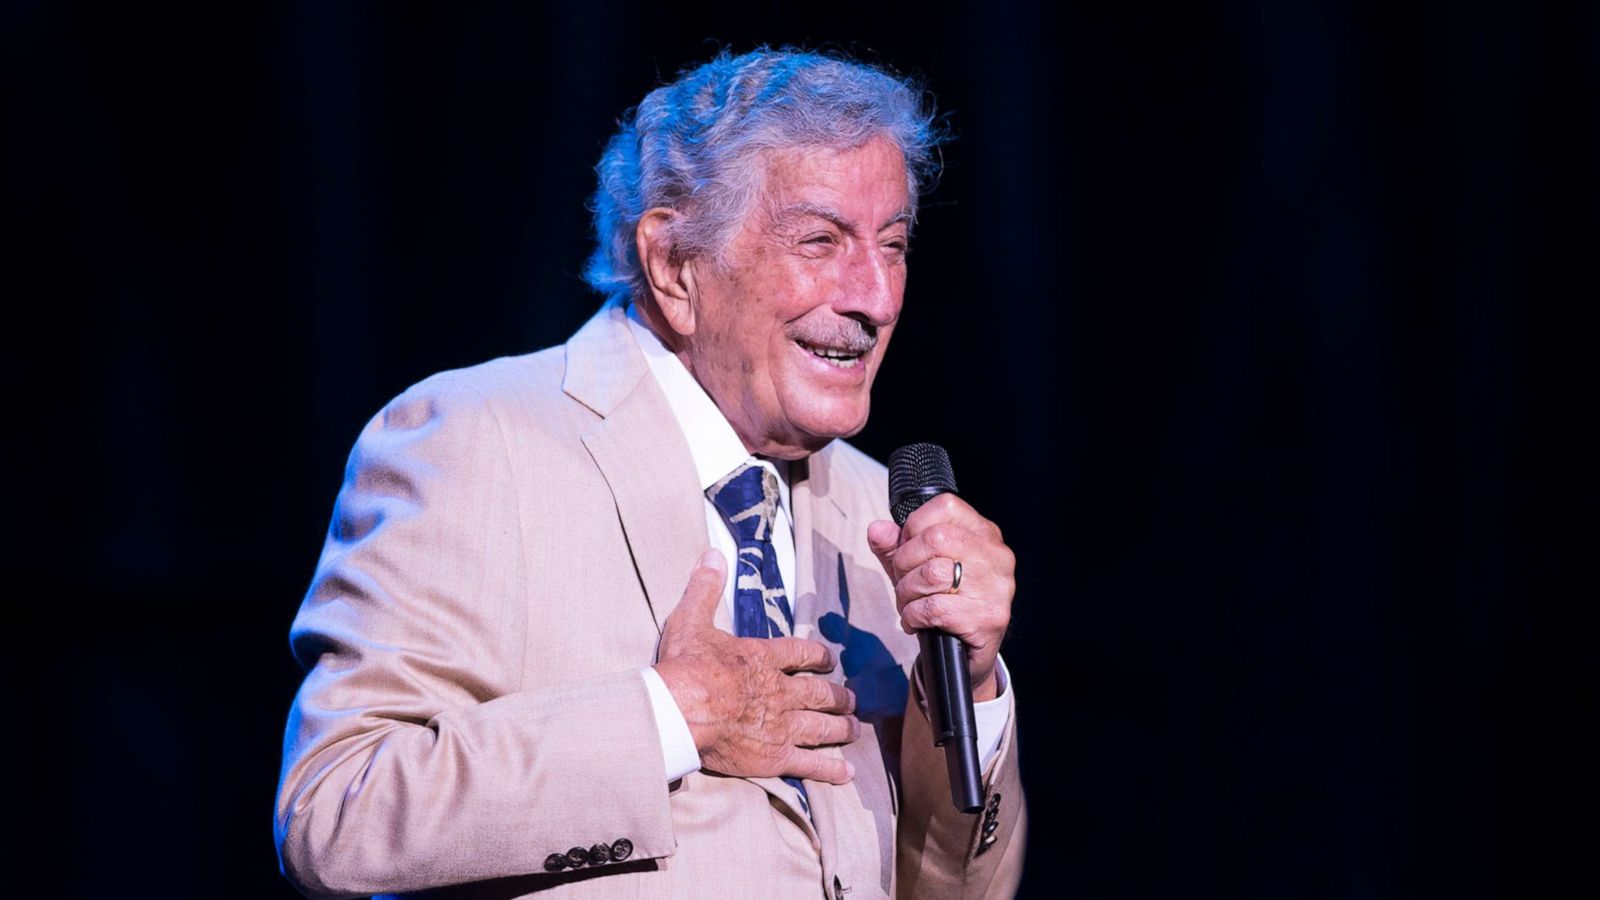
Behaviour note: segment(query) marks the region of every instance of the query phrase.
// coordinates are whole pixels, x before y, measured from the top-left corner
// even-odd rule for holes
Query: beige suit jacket
[[[961,815],[951,805],[942,751],[934,749],[915,690],[905,688],[918,643],[899,629],[890,584],[865,542],[866,523],[887,516],[885,468],[839,440],[792,469],[797,623],[810,623],[843,663],[830,677],[850,685],[861,699],[862,736],[840,750],[857,774],[843,787],[808,781],[809,817],[780,778],[734,778],[700,770],[668,785],[659,738],[640,669],[653,663],[662,627],[709,539],[689,447],[616,304],[608,304],[564,346],[435,375],[402,393],[366,426],[353,450],[320,562],[291,632],[293,652],[308,672],[289,715],[274,826],[283,872],[305,893],[324,897],[440,890],[440,896],[606,898],[942,898],[1011,896],[1020,877],[1026,820],[1015,746],[1015,714],[984,777],[990,815]],[[548,855],[621,839],[633,844],[629,859],[547,873]]]

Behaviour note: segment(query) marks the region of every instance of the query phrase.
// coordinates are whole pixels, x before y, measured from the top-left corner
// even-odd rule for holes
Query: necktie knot
[[[766,467],[748,460],[705,491],[708,498],[727,522],[738,541],[771,542],[773,525],[779,500],[779,488],[776,475]]]

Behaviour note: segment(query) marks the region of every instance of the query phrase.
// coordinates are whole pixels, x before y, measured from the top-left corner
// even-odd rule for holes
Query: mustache
[[[877,327],[853,320],[845,320],[840,322],[823,325],[819,324],[797,325],[788,329],[788,338],[815,346],[846,351],[852,353],[863,354],[873,349],[877,342]]]

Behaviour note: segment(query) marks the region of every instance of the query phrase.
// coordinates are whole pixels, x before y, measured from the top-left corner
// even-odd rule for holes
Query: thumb
[[[685,590],[680,601],[669,618],[709,623],[721,598],[722,591],[726,578],[726,563],[721,552],[713,548],[704,553],[691,573]]]
[[[897,549],[902,530],[892,522],[883,520],[868,523],[867,536],[869,547],[882,565],[891,582],[896,579],[891,559],[893,552]]]

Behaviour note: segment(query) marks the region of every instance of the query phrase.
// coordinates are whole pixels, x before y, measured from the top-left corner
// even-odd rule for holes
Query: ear
[[[636,228],[636,249],[651,297],[665,324],[681,337],[694,334],[696,324],[694,310],[695,289],[692,268],[675,249],[673,242],[673,226],[681,221],[681,214],[669,208],[656,207],[644,212]]]

